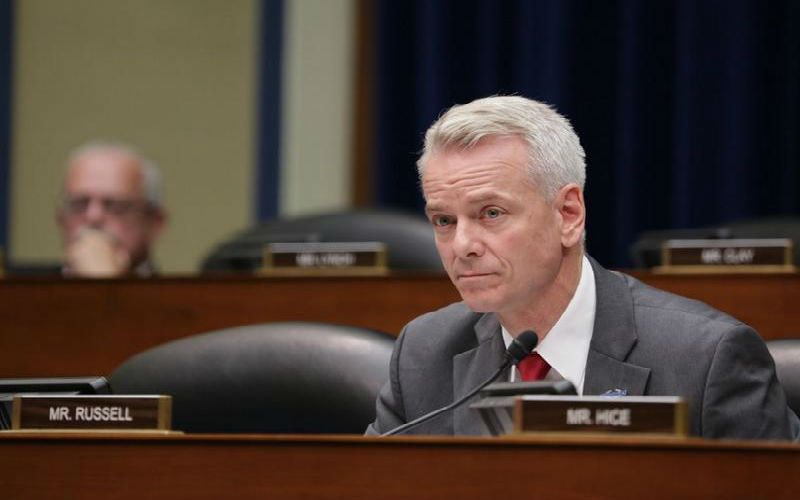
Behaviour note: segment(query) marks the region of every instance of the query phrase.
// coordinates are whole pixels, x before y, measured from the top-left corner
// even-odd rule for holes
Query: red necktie
[[[524,358],[518,365],[519,370],[523,381],[531,381],[542,380],[546,375],[550,369],[550,365],[536,352],[533,352]]]

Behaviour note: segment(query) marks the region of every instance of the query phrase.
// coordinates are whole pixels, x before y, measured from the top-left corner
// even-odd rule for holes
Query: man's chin
[[[462,299],[465,303],[473,312],[482,313],[495,312],[499,310],[500,305],[495,297],[488,297],[484,295],[461,293]]]

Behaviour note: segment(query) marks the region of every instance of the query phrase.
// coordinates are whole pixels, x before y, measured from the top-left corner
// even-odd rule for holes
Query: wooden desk
[[[357,325],[397,334],[406,322],[418,315],[458,300],[458,295],[445,275],[429,274],[362,278],[258,278],[246,276],[212,277],[186,277],[116,280],[71,280],[36,278],[0,279],[0,377],[90,375],[108,374],[119,364],[133,354],[167,341],[224,327],[270,321],[305,320]],[[636,276],[657,287],[702,300],[754,326],[767,339],[800,336],[800,274],[756,275],[657,275],[636,271]]]
[[[369,499],[423,499],[608,498],[631,499],[797,498],[800,493],[800,445],[759,442],[714,442],[698,440],[539,437],[523,438],[381,438],[314,436],[137,436],[32,434],[28,435],[0,435],[0,498],[19,499],[179,499],[234,499],[269,498],[292,499],[362,498]]]
[[[18,279],[0,281],[0,377],[28,376],[105,375],[130,356],[161,343],[187,336],[227,327],[263,322],[302,320],[356,325],[396,333],[413,317],[458,300],[459,296],[446,277],[437,274],[407,276],[363,278],[295,278],[213,277],[109,280]]]

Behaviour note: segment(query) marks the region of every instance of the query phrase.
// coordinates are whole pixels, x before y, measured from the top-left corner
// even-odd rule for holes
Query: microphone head
[[[516,365],[531,353],[538,343],[538,336],[533,330],[526,330],[513,339],[506,352],[506,358],[515,365]]]

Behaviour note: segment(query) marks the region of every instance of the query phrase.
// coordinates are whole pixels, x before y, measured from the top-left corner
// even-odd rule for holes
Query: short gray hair
[[[135,148],[122,142],[93,140],[83,144],[74,149],[69,155],[67,161],[67,168],[75,162],[81,157],[89,153],[105,151],[115,152],[129,157],[133,159],[141,166],[143,177],[143,195],[146,201],[151,208],[160,209],[163,205],[163,188],[161,172],[157,164]]]
[[[418,174],[421,180],[427,162],[430,157],[449,148],[469,149],[477,145],[481,139],[492,136],[516,136],[524,139],[528,147],[528,170],[534,184],[548,201],[552,201],[559,190],[566,184],[575,183],[583,190],[585,182],[585,153],[569,121],[550,106],[541,102],[518,96],[493,96],[475,100],[467,104],[453,106],[437,119],[426,132],[423,152],[417,163]]]

